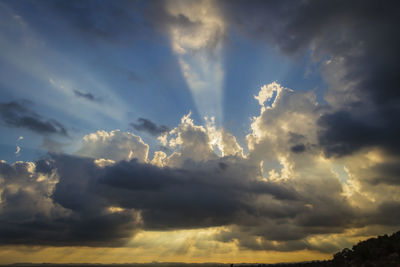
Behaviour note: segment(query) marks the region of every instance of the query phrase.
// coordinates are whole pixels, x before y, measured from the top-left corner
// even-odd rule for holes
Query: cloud
[[[230,158],[200,163],[187,164],[185,168],[161,168],[134,160],[129,162],[123,161],[107,167],[99,167],[91,159],[62,155],[52,156],[51,161],[43,161],[36,163],[17,163],[13,165],[2,164],[2,175],[5,179],[2,185],[2,215],[4,219],[2,227],[2,242],[12,244],[23,242],[34,244],[104,246],[108,241],[111,246],[132,236],[138,228],[160,230],[206,227],[231,224],[252,225],[257,217],[282,220],[304,212],[300,195],[291,186],[259,180],[258,169]],[[44,229],[23,223],[31,215],[31,223],[42,225]],[[55,238],[62,226],[64,235]],[[291,205],[284,205],[281,201],[289,201]],[[24,212],[22,217],[18,217],[18,212]],[[19,176],[21,180],[9,180]],[[262,198],[270,199],[263,204]],[[28,202],[37,203],[33,206],[26,203]],[[4,234],[13,229],[10,235]],[[226,166],[221,169],[221,162]],[[34,237],[40,232],[40,237]],[[42,166],[36,170],[35,166]]]
[[[295,145],[291,147],[291,151],[295,153],[301,153],[305,151],[306,149],[306,148],[304,144],[297,144],[299,145]]]
[[[149,146],[143,142],[143,141],[140,137],[128,132],[123,132],[116,130],[108,132],[100,130],[85,136],[84,135],[82,147],[77,152],[78,155],[98,159],[102,158],[116,161],[125,160],[129,160],[133,158],[137,159],[141,162],[147,162]]]
[[[389,2],[384,5],[370,1],[337,1],[323,4],[319,1],[281,2],[254,1],[250,4],[243,1],[206,1],[200,9],[197,2],[170,2],[149,4],[160,8],[155,11],[153,24],[161,25],[170,38],[172,47],[201,113],[211,110],[218,115],[219,92],[201,91],[220,87],[222,76],[219,54],[228,26],[237,33],[267,43],[288,55],[297,57],[309,52],[328,85],[324,106],[317,102],[315,92],[293,90],[276,83],[263,85],[255,98],[260,106],[259,114],[253,117],[246,141],[246,155],[233,135],[214,124],[196,125],[189,114],[184,116],[178,126],[163,134],[159,140],[170,150],[155,152],[153,158],[149,160],[149,148],[138,135],[120,131],[100,131],[85,136],[81,147],[75,155],[51,155],[48,159],[32,163],[20,162],[12,164],[1,163],[0,241],[4,244],[25,244],[111,246],[125,244],[137,231],[191,229],[218,226],[225,228],[211,237],[223,243],[235,243],[242,249],[289,251],[304,249],[331,252],[359,236],[380,233],[399,224],[399,151],[399,94],[397,88],[399,39],[397,34],[398,16],[398,2]],[[112,40],[121,38],[126,28],[118,28],[118,13],[128,26],[132,18],[118,4],[112,3],[110,9],[87,2],[82,9],[74,3],[61,2],[59,11],[65,18],[78,17],[70,23],[82,26],[79,34]],[[1,105],[3,118],[12,118],[10,126],[20,127],[18,117],[29,116],[11,103]],[[160,133],[160,126],[139,120],[138,127]],[[206,74],[216,87],[211,86],[199,75],[204,69]],[[204,105],[216,93],[212,109]],[[35,114],[36,119],[44,125],[49,121]],[[111,23],[98,24],[97,20]]]
[[[272,185],[259,183],[255,180],[247,181],[248,173],[244,172],[243,167],[238,164],[229,167],[224,171],[219,167],[218,162],[210,162],[183,168],[169,168],[159,169],[152,166],[144,166],[122,162],[108,169],[102,182],[112,187],[105,192],[111,197],[118,196],[111,191],[119,192],[117,201],[123,207],[132,207],[137,206],[143,211],[142,215],[145,223],[144,227],[148,229],[166,230],[171,229],[208,227],[228,224],[235,221],[241,212],[245,212],[246,208],[252,210],[249,198],[252,193],[259,194],[275,195],[281,198],[292,198],[294,193],[289,190],[281,192]],[[239,175],[232,176],[234,172],[238,173],[240,166],[242,170]],[[207,199],[201,198],[204,194],[208,195]],[[124,188],[126,193],[120,192]],[[238,179],[242,178],[243,182]]]
[[[15,152],[16,156],[19,156],[21,151],[21,147],[19,146],[19,142],[24,139],[23,136],[19,136],[16,142],[16,150]]]
[[[10,165],[0,162],[1,186],[1,217],[0,228],[1,244],[47,245],[60,246],[70,245],[109,246],[121,245],[135,230],[140,222],[139,213],[132,211],[122,211],[114,212],[99,198],[89,194],[83,195],[89,185],[86,177],[84,181],[77,182],[82,174],[84,164],[86,172],[96,167],[93,162],[87,166],[88,160],[82,160],[74,161],[70,158],[64,158],[63,165],[58,162],[54,163],[61,172],[66,180],[62,182],[58,180],[58,176],[53,168],[48,165],[46,173],[40,172],[44,168],[36,169],[39,163],[25,162],[18,162]],[[76,172],[69,170],[66,177],[63,168],[67,164],[70,169],[75,163]],[[73,194],[66,197],[67,192],[61,195],[60,190],[70,191],[66,188],[76,189]],[[53,162],[46,163],[53,164]]]
[[[65,127],[59,122],[53,119],[48,119],[44,118],[40,115],[33,111],[29,109],[25,103],[12,101],[13,102],[0,103],[0,115],[1,119],[6,126],[20,128],[25,128],[37,133],[45,135],[53,134],[57,134],[63,136],[68,136],[68,133]]]
[[[172,47],[175,52],[179,54],[186,54],[192,52],[206,51],[212,53],[220,47],[223,39],[225,26],[223,21],[220,17],[217,9],[212,5],[214,5],[213,1],[201,1],[201,3],[194,1],[181,1],[168,1],[165,8],[171,18],[170,29],[172,40]],[[176,19],[172,21],[172,18],[179,18],[180,20]]]
[[[323,110],[318,104],[314,93],[310,91],[304,92],[297,92],[291,89],[286,88],[275,82],[272,83],[263,86],[255,99],[258,100],[261,107],[259,116],[253,117],[251,125],[251,131],[246,137],[249,148],[251,152],[249,156],[256,160],[267,160],[272,161],[278,159],[283,163],[288,157],[288,152],[293,152],[292,147],[301,144],[317,144],[317,136],[316,132],[317,128],[316,122]]]
[[[294,91],[275,82],[262,86],[256,98],[260,105],[260,114],[254,117],[247,137],[248,153],[244,153],[233,135],[210,120],[204,126],[195,124],[189,114],[183,116],[179,125],[164,134],[162,140],[170,152],[155,151],[153,158],[149,159],[149,146],[139,137],[129,132],[113,131],[99,131],[84,136],[81,147],[74,155],[50,154],[48,158],[33,162],[2,163],[0,170],[0,213],[3,219],[0,225],[0,239],[3,245],[18,244],[34,245],[112,247],[136,244],[130,240],[139,232],[223,227],[209,238],[223,244],[235,244],[239,249],[252,250],[294,251],[303,249],[332,252],[351,241],[351,231],[376,225],[386,230],[398,222],[398,216],[391,215],[400,202],[397,196],[398,185],[396,181],[398,158],[376,149],[357,155],[348,156],[344,162],[337,158],[324,157],[323,147],[318,146],[319,119],[327,112],[316,103],[314,92]],[[338,166],[342,166],[344,174],[337,171]]]
[[[356,229],[375,224],[389,228],[399,219],[391,214],[400,202],[394,194],[386,195],[375,191],[388,189],[377,187],[367,190],[376,194],[360,196],[356,188],[350,190],[351,183],[366,178],[358,159],[372,167],[373,172],[384,174],[379,166],[383,156],[376,152],[363,155],[365,159],[353,157],[346,161],[349,173],[356,177],[343,184],[333,170],[335,162],[321,156],[321,147],[309,145],[300,153],[293,153],[293,146],[300,144],[313,144],[317,139],[319,109],[312,92],[297,92],[274,83],[261,88],[260,93],[270,88],[274,97],[262,101],[259,116],[254,118],[247,140],[251,145],[248,154],[243,154],[235,140],[226,130],[216,128],[211,122],[205,126],[196,125],[188,114],[183,117],[179,125],[166,134],[165,141],[171,153],[156,151],[152,160],[148,160],[148,146],[139,137],[128,132],[114,131],[99,131],[85,136],[81,147],[75,156],[62,154],[51,155],[46,159],[35,162],[2,163],[0,170],[1,205],[0,214],[4,219],[0,225],[1,244],[27,244],[65,246],[121,246],[128,243],[139,231],[164,231],[221,227],[225,230],[215,232],[210,238],[218,242],[230,244],[235,240],[240,249],[286,251],[306,249],[333,252],[348,241],[347,229]],[[369,202],[368,197],[373,197],[376,203]],[[279,158],[279,166],[272,162]],[[332,241],[326,242],[324,236]]]
[[[239,239],[243,246],[244,238],[260,237],[281,242],[295,242],[311,234],[335,232],[346,226],[346,220],[351,220],[351,214],[339,196],[312,194],[313,189],[301,190],[287,183],[264,181],[260,179],[259,169],[230,157],[216,161],[188,164],[183,168],[161,168],[134,160],[129,162],[124,161],[105,167],[99,167],[91,159],[62,155],[52,156],[51,161],[43,161],[35,163],[16,163],[12,165],[2,164],[3,187],[0,232],[2,244],[28,244],[74,246],[118,246],[132,237],[139,229],[154,230],[188,229],[235,224],[244,237]],[[320,184],[318,188],[326,194],[326,185]],[[277,247],[276,250],[290,250],[303,248],[283,248]],[[312,203],[315,210],[306,207],[305,203]],[[221,162],[225,167],[221,169]]]
[[[296,199],[295,193],[289,189],[283,190],[273,185],[255,180],[240,179],[249,174],[243,166],[233,165],[222,170],[217,162],[211,162],[183,169],[160,168],[133,160],[129,162],[123,161],[107,167],[98,167],[92,159],[61,155],[55,155],[49,160],[30,163],[1,164],[2,190],[1,214],[4,219],[0,225],[1,244],[21,244],[111,246],[131,237],[139,227],[146,229],[168,229],[193,228],[225,224],[234,220],[235,214],[245,207],[252,209],[247,194],[266,194],[281,199]],[[229,182],[233,174],[240,171],[240,175],[236,175],[233,181]],[[207,199],[202,198],[202,194],[209,194]],[[204,172],[206,165],[209,170],[208,175]],[[146,222],[143,226],[142,220]]]
[[[397,120],[400,114],[399,103],[400,95],[397,89],[398,51],[400,40],[397,36],[397,26],[400,21],[395,11],[400,7],[397,1],[389,1],[386,5],[382,6],[373,1],[337,1],[326,4],[318,1],[301,1],[294,4],[289,1],[272,2],[254,1],[249,5],[244,1],[215,1],[226,23],[243,35],[257,41],[266,42],[286,54],[296,57],[302,57],[306,51],[310,51],[312,60],[320,66],[321,74],[329,86],[324,98],[332,109],[330,113],[320,118],[319,144],[324,148],[324,152],[329,156],[342,157],[373,146],[378,146],[398,155],[400,145],[398,141],[400,130]]]
[[[143,118],[139,118],[136,124],[134,123],[129,124],[136,130],[138,131],[142,131],[150,134],[154,136],[157,136],[169,131],[170,130],[168,126],[162,125],[158,125],[151,121],[151,120]]]
[[[319,133],[319,143],[324,147],[324,151],[327,156],[341,156],[350,154],[361,149],[376,146],[383,146],[395,151],[398,149],[398,145],[391,140],[395,139],[393,135],[397,135],[397,130],[393,129],[395,132],[386,131],[382,125],[375,125],[380,122],[367,121],[363,118],[358,118],[349,112],[343,111],[336,111],[338,112],[323,115],[318,122],[322,130]]]
[[[85,93],[78,90],[74,90],[75,97],[76,96],[82,98],[83,98],[90,101],[98,102],[101,100],[99,99],[92,94],[90,93]]]

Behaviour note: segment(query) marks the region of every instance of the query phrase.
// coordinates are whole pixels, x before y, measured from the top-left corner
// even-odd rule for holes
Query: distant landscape
[[[399,231],[389,236],[387,235],[380,236],[363,241],[360,242],[352,247],[352,249],[346,248],[335,254],[331,260],[321,261],[315,261],[295,263],[284,263],[272,264],[254,263],[250,264],[244,263],[229,264],[215,263],[175,263],[171,262],[167,263],[161,263],[157,262],[151,263],[138,263],[116,264],[58,264],[44,263],[40,264],[26,263],[19,263],[7,265],[0,265],[2,267],[10,266],[21,267],[49,267],[53,266],[58,267],[73,267],[77,266],[96,267],[231,267],[235,266],[246,267],[277,266],[282,267],[291,266],[289,267],[303,266],[307,267],[330,266],[366,266],[400,266],[400,231]]]

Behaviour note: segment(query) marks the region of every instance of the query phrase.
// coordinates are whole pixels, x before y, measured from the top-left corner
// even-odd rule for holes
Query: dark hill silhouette
[[[400,231],[399,231],[389,236],[385,235],[359,242],[358,244],[354,245],[352,249],[346,248],[339,252],[333,255],[333,259],[325,261],[317,261],[297,263],[251,265],[241,265],[241,267],[267,266],[270,267],[274,266],[285,267],[295,267],[299,266],[308,267],[326,267],[324,266],[334,267],[400,267]]]

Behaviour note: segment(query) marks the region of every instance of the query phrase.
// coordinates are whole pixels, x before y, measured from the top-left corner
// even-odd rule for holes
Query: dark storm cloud
[[[295,134],[297,133],[290,132],[289,135],[289,141],[292,145],[293,144],[290,148],[290,150],[294,153],[301,153],[306,151],[306,146],[303,142],[307,140],[305,136],[300,134]]]
[[[167,126],[163,125],[158,125],[151,121],[151,120],[143,118],[139,118],[137,121],[137,123],[130,123],[130,124],[135,130],[140,131],[146,132],[154,136],[156,136],[169,131],[171,129]]]
[[[171,229],[204,227],[228,224],[236,221],[239,213],[256,213],[251,202],[253,198],[259,195],[268,195],[275,199],[292,201],[296,202],[298,195],[291,187],[281,187],[272,183],[262,182],[255,180],[249,176],[256,173],[240,163],[223,170],[220,169],[220,162],[211,162],[198,165],[188,162],[185,169],[158,168],[151,165],[145,165],[134,162],[122,162],[107,168],[101,183],[108,186],[104,193],[111,194],[110,198],[115,198],[122,207],[133,207],[142,210],[146,229]]]
[[[379,205],[377,213],[374,217],[374,218],[378,224],[383,224],[397,226],[400,219],[400,214],[398,211],[400,208],[400,203],[398,202],[392,201],[388,201]]]
[[[312,233],[325,233],[341,231],[353,218],[346,202],[337,190],[329,189],[330,193],[310,194],[315,190],[311,188],[305,191],[287,183],[261,181],[257,179],[258,168],[247,165],[245,161],[229,158],[201,163],[187,162],[184,168],[159,168],[152,165],[140,163],[134,160],[129,162],[123,161],[109,167],[101,168],[93,163],[93,159],[62,155],[53,155],[49,159],[37,161],[35,172],[29,163],[16,163],[12,165],[1,163],[0,174],[2,178],[2,208],[0,212],[0,244],[78,245],[97,246],[117,246],[128,240],[138,229],[161,230],[204,227],[236,224],[250,231],[252,235],[282,241],[298,240]],[[124,209],[113,213],[109,211],[109,207],[119,207]],[[49,194],[49,187],[56,182],[54,192]],[[306,203],[312,203],[314,210],[307,208]],[[327,218],[334,221],[331,225],[326,223]],[[45,174],[45,179],[36,179]],[[139,210],[143,221],[139,220]],[[227,167],[221,169],[221,164]],[[311,225],[307,222],[314,220]]]
[[[388,160],[385,162],[378,163],[371,167],[367,169],[360,171],[360,176],[363,177],[363,181],[371,185],[376,186],[383,184],[390,185],[395,185],[400,186],[400,161],[399,157],[394,159]]]
[[[304,144],[297,144],[299,145],[295,145],[291,147],[291,151],[295,153],[301,153],[305,151],[306,149],[306,148]]]
[[[252,248],[253,241],[260,237],[265,240],[259,249],[269,249],[286,251],[310,247],[301,240],[312,234],[340,233],[350,226],[377,221],[375,217],[354,211],[343,196],[339,183],[335,180],[322,180],[316,183],[307,182],[303,179],[301,183],[293,182],[262,181],[257,179],[259,170],[256,166],[250,166],[244,159],[228,158],[198,163],[188,161],[183,168],[161,168],[133,160],[128,162],[122,161],[114,165],[102,168],[93,163],[93,159],[58,154],[37,162],[35,171],[29,163],[19,162],[11,165],[4,163],[0,164],[1,185],[4,190],[1,194],[2,202],[0,226],[0,243],[4,245],[9,244],[32,244],[66,246],[120,246],[141,229],[156,230],[185,229],[227,225],[236,225],[232,230],[218,237],[222,241],[227,242],[233,238],[238,239],[241,247]],[[393,206],[386,205],[376,211],[381,217],[387,212],[393,212]],[[378,221],[377,224],[392,224],[397,217],[391,219]],[[123,208],[116,212],[111,212],[110,207]],[[48,190],[55,183],[54,193]],[[272,240],[280,242],[277,246]]]
[[[322,129],[319,136],[320,144],[328,156],[340,156],[347,155],[365,147],[379,146],[395,153],[400,153],[400,145],[399,141],[400,129],[398,122],[400,115],[400,92],[398,82],[400,51],[399,53],[400,39],[398,32],[400,5],[398,1],[387,1],[383,4],[376,1],[312,1],[252,1],[250,5],[245,1],[217,1],[224,16],[237,31],[256,40],[265,41],[275,46],[280,50],[290,55],[302,56],[306,50],[312,48],[312,55],[316,61],[326,58],[337,59],[341,61],[341,68],[327,67],[327,75],[333,77],[335,72],[345,71],[344,75],[337,82],[339,87],[351,85],[345,91],[355,96],[359,99],[332,113],[322,117],[319,122]],[[341,90],[332,84],[330,90],[334,93]],[[348,101],[347,96],[343,95],[343,101]]]
[[[8,127],[25,128],[37,133],[45,135],[52,134],[56,134],[64,136],[68,136],[66,128],[59,122],[53,119],[47,119],[38,114],[27,107],[28,104],[22,102],[20,103],[12,101],[13,102],[0,103],[0,117],[3,123]]]
[[[114,165],[102,168],[96,165],[92,159],[57,154],[46,159],[37,161],[35,170],[27,163],[19,162],[11,165],[4,163],[0,163],[0,176],[4,179],[0,184],[4,190],[1,194],[2,204],[0,226],[0,244],[32,244],[64,246],[118,246],[124,243],[140,229],[151,230],[187,229],[227,225],[235,225],[232,229],[217,236],[218,240],[225,242],[236,239],[242,248],[287,251],[302,249],[314,249],[332,252],[336,247],[332,244],[326,244],[320,248],[303,240],[310,235],[336,233],[340,233],[349,227],[360,227],[372,223],[380,225],[392,225],[399,220],[393,214],[399,203],[384,203],[373,212],[365,213],[353,209],[343,195],[340,184],[336,179],[306,180],[286,182],[259,180],[259,168],[248,164],[247,160],[235,158],[225,158],[198,163],[187,161],[183,168],[162,168],[135,161],[122,161]],[[123,208],[116,212],[111,212],[110,207]],[[49,187],[55,183],[54,192],[50,193]],[[45,174],[45,179],[36,179]],[[256,242],[260,238],[264,241]]]
[[[138,220],[134,211],[124,211],[117,213],[106,213],[107,201],[93,194],[90,194],[91,178],[98,170],[91,160],[70,158],[66,157],[61,165],[54,162],[46,163],[42,161],[38,163],[37,173],[29,172],[29,163],[18,162],[12,165],[0,162],[0,175],[4,180],[1,184],[3,190],[1,194],[2,202],[0,212],[1,216],[0,225],[0,244],[48,245],[63,246],[67,245],[106,246],[120,246],[131,236],[137,228]],[[55,195],[49,195],[49,188],[55,179],[48,175],[45,179],[37,181],[40,173],[49,174],[54,170],[54,166],[64,171],[64,166],[73,167],[68,171],[69,175],[64,174],[61,182],[56,185],[61,189],[56,190]],[[86,175],[84,180],[80,181],[79,175]],[[63,189],[67,192],[60,193]]]
[[[101,100],[99,99],[92,94],[93,93],[82,92],[78,90],[74,90],[75,97],[76,96],[82,98],[83,98],[90,101],[98,102]]]
[[[333,156],[331,155],[340,156],[350,154],[354,151],[358,150],[368,145],[369,146],[377,145],[387,142],[384,137],[391,134],[390,132],[386,132],[378,126],[371,125],[369,121],[362,121],[356,118],[349,112],[342,111],[330,114],[326,114],[321,117],[318,122],[319,126],[323,129],[319,134],[319,143],[323,146],[327,156]]]
[[[54,170],[54,166],[53,161],[49,160],[42,159],[35,162],[36,168],[36,172],[46,174],[52,174],[50,173]]]

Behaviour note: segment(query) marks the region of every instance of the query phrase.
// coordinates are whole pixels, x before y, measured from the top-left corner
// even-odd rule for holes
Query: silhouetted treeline
[[[373,238],[360,242],[356,245],[354,245],[352,249],[346,248],[339,252],[333,255],[333,259],[325,261],[318,261],[298,263],[275,264],[243,265],[239,267],[253,267],[257,266],[262,267],[295,267],[299,266],[308,267],[353,267],[393,267],[400,266],[400,230],[390,236],[386,235]]]
[[[233,267],[278,267],[296,267],[300,266],[309,267],[318,267],[333,266],[331,261],[312,261],[310,262],[290,263],[267,264],[252,264],[250,265],[246,264],[234,265]]]
[[[335,254],[332,261],[335,265],[333,266],[400,266],[400,231],[388,236],[389,235],[380,236],[377,238],[372,238],[362,242],[360,242],[351,249],[346,248],[339,252]]]
[[[373,238],[360,242],[351,249],[347,248],[333,255],[333,259],[331,260],[296,263],[264,264],[231,264],[209,263],[192,264],[186,263],[151,263],[115,264],[35,264],[25,263],[5,265],[9,267],[76,267],[80,266],[89,267],[301,267],[385,267],[400,267],[400,230],[390,236],[386,235]]]

